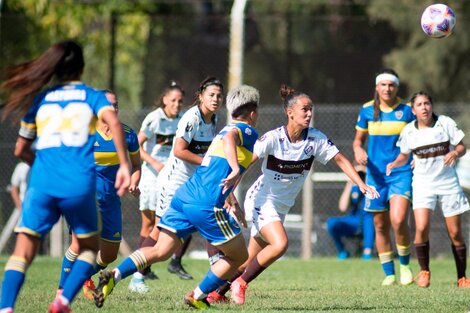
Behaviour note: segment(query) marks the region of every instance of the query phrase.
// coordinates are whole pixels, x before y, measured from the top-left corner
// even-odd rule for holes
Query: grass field
[[[247,291],[247,300],[245,305],[214,305],[211,310],[234,312],[409,312],[466,312],[470,307],[470,290],[461,290],[456,287],[456,278],[453,259],[431,260],[432,277],[431,288],[421,289],[415,286],[404,286],[380,287],[382,273],[377,259],[367,262],[357,259],[342,261],[330,258],[316,258],[309,261],[290,259],[281,260],[276,263],[253,282]],[[152,266],[161,279],[148,282],[153,291],[146,295],[132,294],[127,291],[128,278],[119,283],[113,293],[107,300],[103,308],[99,309],[85,299],[80,292],[72,307],[74,313],[80,312],[127,312],[182,312],[190,310],[182,302],[182,297],[187,291],[192,290],[208,269],[208,262],[202,260],[185,260],[186,267],[195,277],[196,281],[184,281],[166,272],[166,263]],[[56,258],[38,257],[30,269],[25,284],[18,300],[15,312],[46,312],[49,304],[54,297],[60,270],[60,260]],[[2,272],[7,259],[4,255],[0,260],[0,265]],[[416,260],[413,260],[413,270],[417,271]]]

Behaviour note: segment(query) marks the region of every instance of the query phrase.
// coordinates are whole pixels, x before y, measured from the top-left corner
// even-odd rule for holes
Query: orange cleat
[[[84,297],[89,300],[94,300],[94,293],[96,288],[92,279],[89,279],[85,281],[82,288],[83,289]]]
[[[238,277],[231,285],[231,297],[234,302],[235,303],[240,305],[245,303],[245,294],[247,287],[248,289],[248,284],[240,277]]]
[[[208,294],[207,299],[208,302],[211,303],[230,303],[230,299],[224,295],[219,294],[217,291],[212,291],[212,292]]]
[[[470,288],[470,279],[469,279],[465,277],[461,277],[457,282],[457,286],[460,288]]]
[[[431,276],[429,271],[425,271],[423,270],[419,272],[419,273],[415,278],[416,283],[418,287],[427,288],[430,286],[430,276]]]

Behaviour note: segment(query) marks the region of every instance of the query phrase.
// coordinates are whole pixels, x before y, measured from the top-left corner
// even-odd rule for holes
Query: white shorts
[[[262,236],[260,232],[263,227],[273,222],[280,221],[283,225],[286,215],[282,213],[277,212],[276,208],[272,204],[268,202],[264,204],[259,208],[254,208],[254,203],[248,196],[244,202],[245,216],[248,223],[252,222],[251,231],[251,237],[259,237],[266,241]]]
[[[186,182],[188,178],[184,175],[175,173],[171,173],[165,176],[170,176],[170,179],[166,179],[161,174],[159,179],[157,180],[156,189],[158,190],[157,195],[157,203],[155,213],[156,217],[162,217],[164,213],[168,210],[173,197],[175,194],[176,190]]]
[[[465,212],[470,210],[470,207],[467,199],[463,191],[461,191],[454,194],[443,195],[439,195],[431,193],[421,192],[413,192],[413,209],[426,208],[431,210],[435,210],[436,204],[439,204],[442,210],[444,217],[449,217],[459,215]]]
[[[158,174],[154,174],[152,171],[143,168],[142,173],[141,179],[139,183],[139,188],[141,192],[139,199],[139,207],[140,211],[150,210],[155,211],[157,207],[158,192],[157,191],[157,180]]]

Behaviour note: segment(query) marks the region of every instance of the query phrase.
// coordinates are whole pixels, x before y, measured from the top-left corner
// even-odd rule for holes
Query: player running
[[[210,305],[206,300],[206,295],[225,282],[246,259],[247,255],[245,242],[238,224],[228,211],[240,209],[235,206],[227,205],[226,200],[234,186],[251,162],[253,147],[258,135],[254,127],[258,118],[259,93],[255,88],[248,86],[242,86],[230,91],[227,97],[227,109],[232,118],[233,122],[222,129],[212,142],[200,166],[189,180],[180,188],[176,191],[169,208],[162,217],[158,225],[161,231],[158,241],[154,247],[143,248],[134,252],[113,271],[103,271],[100,277],[100,281],[96,294],[95,302],[98,307],[102,306],[103,302],[112,291],[116,283],[135,272],[153,263],[166,260],[181,245],[181,241],[196,230],[212,244],[216,246],[226,255],[213,264],[201,283],[192,291],[185,295],[184,300],[188,305],[200,309],[207,309]],[[236,199],[232,196],[230,204],[235,205]]]
[[[32,165],[30,183],[23,203],[21,220],[16,230],[18,234],[14,251],[6,264],[2,283],[1,312],[12,312],[17,297],[25,279],[25,274],[36,254],[41,240],[59,219],[63,215],[78,239],[79,253],[62,292],[49,306],[49,313],[71,313],[70,304],[85,281],[93,271],[99,244],[98,213],[95,202],[96,176],[93,153],[94,136],[96,119],[99,118],[108,124],[113,134],[119,161],[115,185],[118,195],[123,195],[129,186],[130,180],[129,166],[125,152],[125,143],[121,124],[113,108],[103,92],[94,89],[79,81],[83,72],[84,64],[82,49],[78,44],[72,41],[64,41],[53,45],[37,58],[19,65],[11,69],[1,87],[10,93],[5,106],[4,117],[12,113],[23,116],[14,154]],[[56,78],[60,83],[39,93],[52,78]],[[32,141],[36,141],[35,151],[31,150]]]
[[[387,165],[387,175],[392,175],[396,168],[408,162],[411,152],[414,158],[413,179],[413,209],[416,226],[415,245],[416,252],[421,271],[416,278],[417,286],[426,288],[430,286],[429,251],[430,247],[429,236],[432,214],[437,204],[441,207],[449,236],[457,270],[457,286],[461,288],[470,288],[470,281],[466,276],[466,267],[467,251],[461,225],[462,214],[470,209],[467,199],[460,185],[458,177],[454,167],[457,159],[466,153],[466,149],[463,143],[464,134],[452,119],[443,115],[436,115],[433,111],[433,102],[430,95],[421,91],[412,96],[411,101],[413,112],[416,116],[416,120],[408,124],[402,131],[397,145],[401,152],[395,160]]]
[[[351,163],[342,155],[334,144],[322,132],[317,129],[309,127],[313,115],[312,110],[312,103],[309,96],[286,85],[282,85],[280,91],[285,112],[288,120],[286,125],[268,132],[259,139],[254,147],[253,162],[259,159],[263,159],[262,174],[247,191],[245,202],[245,209],[247,216],[253,222],[248,250],[249,256],[247,260],[238,270],[238,274],[231,279],[231,287],[229,282],[208,296],[208,302],[227,302],[228,300],[224,295],[230,287],[232,300],[237,304],[243,304],[245,300],[245,292],[249,283],[253,280],[284,254],[288,246],[287,234],[283,224],[286,215],[294,204],[296,196],[302,188],[315,158],[323,164],[333,159],[337,164],[359,188],[362,193],[369,192],[371,197],[379,197],[378,193],[363,182]]]
[[[365,210],[374,214],[374,221],[376,237],[376,246],[381,264],[386,277],[382,282],[382,286],[389,286],[396,283],[392,245],[389,229],[393,229],[400,265],[400,284],[405,285],[413,284],[413,275],[409,266],[411,249],[411,242],[408,221],[408,215],[412,190],[411,185],[412,172],[409,161],[397,169],[389,176],[385,175],[386,165],[394,160],[400,152],[396,144],[401,131],[406,124],[415,119],[410,106],[404,103],[397,96],[399,84],[399,78],[395,71],[387,69],[380,72],[375,79],[375,93],[374,100],[364,104],[360,111],[356,126],[356,134],[353,143],[353,148],[356,162],[363,165],[367,165],[366,183],[376,188],[382,198],[366,201]],[[367,153],[362,147],[366,140],[368,144]]]

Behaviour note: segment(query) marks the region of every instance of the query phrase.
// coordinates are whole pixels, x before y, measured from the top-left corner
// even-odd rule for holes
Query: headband
[[[396,86],[399,86],[399,78],[396,76],[392,74],[388,73],[383,73],[376,76],[376,80],[375,81],[376,85],[380,82],[384,80],[392,81]]]

